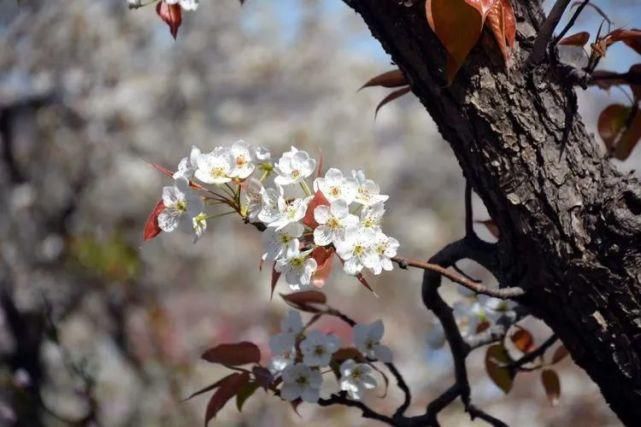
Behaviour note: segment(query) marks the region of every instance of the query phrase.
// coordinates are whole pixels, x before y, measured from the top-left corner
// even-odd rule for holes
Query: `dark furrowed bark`
[[[623,422],[629,425],[639,424],[641,415],[641,186],[636,178],[621,173],[606,159],[576,111],[576,98],[567,72],[552,57],[530,71],[524,65],[543,17],[538,1],[513,0],[518,22],[517,43],[513,68],[506,70],[498,49],[489,35],[485,34],[452,85],[447,87],[444,79],[445,55],[442,47],[427,25],[423,0],[410,8],[391,0],[345,0],[365,21],[374,35],[406,75],[414,92],[425,106],[454,152],[466,177],[483,200],[501,231],[500,245],[501,283],[524,288],[528,293],[525,302],[534,314],[546,321],[563,341],[576,361],[599,386],[606,399]]]

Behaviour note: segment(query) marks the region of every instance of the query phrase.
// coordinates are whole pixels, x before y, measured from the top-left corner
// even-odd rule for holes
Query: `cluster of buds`
[[[273,262],[274,276],[282,275],[293,290],[299,290],[313,284],[320,286],[330,272],[334,255],[338,256],[346,273],[357,276],[365,283],[360,274],[366,269],[376,275],[393,269],[392,259],[396,254],[399,242],[383,233],[381,224],[388,196],[380,194],[379,186],[358,169],[347,176],[339,169],[331,168],[322,176],[316,161],[306,152],[292,147],[274,163],[268,150],[239,141],[228,147],[217,147],[208,154],[193,146],[189,155],[180,161],[176,172],[170,173],[175,184],[163,188],[162,200],[150,218],[153,224],[145,230],[145,239],[156,236],[153,225],[157,224],[157,231],[171,232],[177,229],[182,229],[194,234],[196,240],[206,231],[208,219],[236,212],[247,223],[251,223],[264,232],[265,249],[261,260],[265,262]],[[221,206],[232,210],[218,214],[206,213],[207,209]]]
[[[380,343],[384,330],[380,320],[368,325],[354,325],[353,330],[354,347],[342,349],[339,337],[316,330],[307,331],[298,312],[291,310],[281,324],[281,333],[271,337],[269,342],[272,358],[269,364],[269,369],[274,378],[281,378],[282,384],[280,395],[284,400],[293,401],[299,399],[313,404],[318,401],[324,373],[335,371],[341,390],[346,391],[351,399],[360,400],[364,391],[375,388],[377,383],[371,363],[375,361],[390,363],[392,358],[391,350]],[[322,371],[329,366],[331,370]]]

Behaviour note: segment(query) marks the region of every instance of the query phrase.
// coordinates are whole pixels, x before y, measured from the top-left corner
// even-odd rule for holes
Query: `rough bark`
[[[638,425],[641,418],[641,185],[633,176],[622,174],[603,154],[576,112],[575,94],[563,68],[550,57],[532,71],[523,66],[544,17],[538,1],[513,0],[518,22],[517,46],[513,68],[506,70],[493,40],[486,34],[450,87],[444,81],[444,49],[426,24],[423,0],[410,7],[393,0],[345,0],[365,21],[374,35],[409,79],[413,91],[425,106],[454,152],[466,177],[484,202],[501,231],[498,259],[502,284],[524,287],[528,294],[523,302],[550,326],[562,340],[575,360],[599,386],[608,403],[626,425]]]

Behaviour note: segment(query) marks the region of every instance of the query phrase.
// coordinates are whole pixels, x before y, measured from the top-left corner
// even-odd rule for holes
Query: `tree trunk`
[[[518,23],[517,45],[513,68],[506,70],[498,48],[489,34],[485,34],[450,87],[444,81],[445,50],[427,25],[423,0],[410,7],[396,0],[344,0],[361,15],[374,35],[409,79],[413,92],[422,102],[451,146],[468,180],[484,202],[501,231],[498,259],[500,265],[499,278],[505,286],[519,286],[528,291],[523,303],[554,330],[567,347],[576,363],[585,369],[598,385],[609,404],[626,425],[639,425],[641,419],[641,185],[634,177],[620,173],[601,151],[576,111],[575,93],[563,67],[552,58],[530,71],[526,70],[525,61],[544,17],[539,2],[528,0],[513,0]]]

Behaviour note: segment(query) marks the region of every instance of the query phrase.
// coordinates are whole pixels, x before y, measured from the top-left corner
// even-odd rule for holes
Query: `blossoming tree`
[[[560,382],[552,366],[569,353],[598,384],[607,400],[624,423],[634,425],[641,417],[641,371],[638,323],[641,261],[641,187],[637,179],[616,171],[609,158],[626,159],[641,136],[638,65],[623,74],[595,69],[611,45],[620,42],[641,53],[641,31],[617,28],[565,36],[590,1],[579,1],[565,28],[553,35],[570,1],[558,0],[546,17],[539,3],[522,0],[438,0],[416,1],[345,0],[365,21],[399,67],[365,84],[396,88],[381,105],[411,91],[424,103],[457,157],[467,180],[465,235],[424,262],[399,256],[400,242],[384,233],[381,226],[387,198],[364,171],[332,169],[295,147],[273,158],[268,149],[240,141],[203,150],[195,147],[173,170],[156,167],[172,179],[145,225],[145,239],[182,228],[196,240],[206,231],[209,222],[222,215],[234,214],[263,234],[265,247],[261,262],[272,269],[271,289],[273,294],[281,278],[294,293],[280,294],[292,308],[269,343],[271,354],[266,364],[256,342],[222,343],[204,352],[202,359],[229,367],[233,372],[193,395],[212,392],[206,412],[207,424],[232,397],[239,408],[259,388],[293,404],[343,405],[359,409],[364,417],[399,426],[438,425],[438,413],[459,397],[470,416],[498,426],[505,424],[472,403],[465,361],[472,350],[485,348],[487,375],[507,394],[517,373],[539,369],[547,396],[555,403],[560,393]],[[328,305],[320,288],[336,264],[372,293],[366,275],[378,275],[394,267],[424,269],[422,301],[440,322],[429,340],[434,347],[448,343],[454,359],[455,375],[452,386],[428,404],[423,415],[406,415],[413,398],[389,348],[382,343],[385,328],[380,320],[366,318],[362,323]],[[576,112],[574,86],[630,86],[631,105],[606,107],[599,120],[599,132],[608,149],[605,156],[597,149]],[[387,386],[391,375],[405,399],[391,415],[365,405],[360,399],[382,379]],[[155,9],[176,38],[183,12],[197,9],[197,0],[159,0]],[[498,237],[498,243],[484,242],[473,231],[472,190],[483,199],[493,219],[488,225]],[[499,279],[499,288],[487,287],[455,268],[457,260],[474,259]],[[323,316],[337,317],[353,329],[353,342],[346,345],[335,336],[312,329]],[[530,333],[518,323],[527,315],[542,318],[555,333],[536,347]],[[461,286],[461,300],[450,307],[439,294],[442,276]],[[582,52],[590,39],[594,38],[584,62],[562,60],[558,54],[569,49]],[[321,397],[321,384],[333,375],[337,390]],[[145,6],[140,1],[129,1],[132,8]]]

